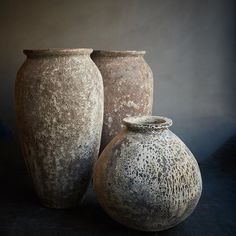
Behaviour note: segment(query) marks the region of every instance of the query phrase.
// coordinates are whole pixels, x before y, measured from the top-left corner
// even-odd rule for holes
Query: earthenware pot
[[[102,128],[103,116],[103,86],[101,74],[96,66],[90,58],[91,49],[51,49],[47,50],[23,50],[28,57],[17,73],[16,86],[16,110],[20,139],[26,163],[34,184],[37,193],[42,202],[45,206],[57,208],[64,208],[74,206],[79,204],[89,184],[91,178],[93,167],[98,155]]]
[[[152,111],[153,93],[153,76],[150,68],[143,58],[145,51],[106,51],[96,50],[92,53],[91,57],[99,69],[103,77],[104,89],[104,121],[102,135],[101,147],[100,152],[122,128],[122,119],[128,116],[137,116],[150,115]]]
[[[196,160],[193,155],[183,142],[167,128],[173,123],[170,119],[164,117],[152,116],[150,117],[130,117],[124,119],[125,129],[116,136],[104,150],[96,164],[94,178],[94,187],[99,202],[105,211],[115,220],[129,227],[145,231],[161,231],[173,227],[188,217],[192,212],[196,206],[200,197],[202,189],[202,183],[200,171]]]

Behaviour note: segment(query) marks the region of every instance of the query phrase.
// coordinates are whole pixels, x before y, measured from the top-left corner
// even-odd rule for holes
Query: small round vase
[[[94,187],[99,203],[111,218],[124,225],[132,228],[144,231],[161,231],[172,227],[180,223],[190,215],[196,206],[201,195],[202,187],[202,183],[200,171],[196,160],[193,155],[183,142],[173,133],[167,128],[172,125],[172,121],[168,118],[156,116],[150,116],[148,117],[129,117],[124,119],[125,128],[114,138],[104,150],[96,164],[94,176]]]
[[[27,168],[32,178],[35,189],[42,203],[47,207],[60,208],[65,208],[75,206],[79,204],[90,182],[92,175],[93,167],[97,158],[100,145],[103,117],[103,84],[101,75],[98,69],[91,59],[90,56],[92,49],[51,49],[47,50],[23,50],[27,57],[17,74],[16,85],[16,111],[20,140]]]
[[[114,51],[94,50],[91,57],[99,69],[103,77],[104,91],[104,118],[100,153],[105,147],[122,128],[122,119],[128,116],[140,116],[151,115],[152,111],[153,95],[153,77],[151,69],[145,61],[144,58],[145,51]]]

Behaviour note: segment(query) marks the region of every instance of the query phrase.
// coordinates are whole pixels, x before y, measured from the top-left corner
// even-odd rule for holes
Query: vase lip
[[[123,123],[128,129],[135,130],[144,130],[142,131],[149,130],[158,130],[167,128],[171,126],[173,122],[172,121],[172,120],[166,117],[160,116],[131,116],[123,119]]]
[[[133,57],[138,56],[144,56],[146,53],[146,51],[142,50],[138,51],[134,50],[93,50],[92,56],[96,56],[113,57],[118,57],[135,56]]]
[[[50,48],[48,49],[24,49],[23,52],[27,57],[31,58],[36,57],[53,56],[62,56],[79,55],[89,55],[92,53],[93,49],[91,48]]]

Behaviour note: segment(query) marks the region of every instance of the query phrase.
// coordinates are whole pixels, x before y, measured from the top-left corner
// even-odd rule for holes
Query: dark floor
[[[107,216],[99,206],[91,188],[88,192],[84,202],[80,207],[68,210],[60,210],[48,209],[41,206],[35,196],[29,179],[25,171],[22,159],[16,146],[10,139],[2,139],[0,145],[0,183],[1,187],[0,200],[0,235],[78,235],[82,236],[87,235],[147,235],[202,236],[213,236],[236,235],[236,155],[235,151],[236,137],[233,137],[229,142],[208,160],[200,164],[203,180],[203,193],[199,204],[193,214],[186,220],[175,228],[166,231],[155,233],[149,233],[141,232],[129,229],[115,222]]]

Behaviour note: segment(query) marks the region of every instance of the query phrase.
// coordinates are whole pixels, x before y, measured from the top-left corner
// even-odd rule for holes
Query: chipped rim
[[[119,57],[132,56],[144,56],[146,53],[146,51],[142,50],[143,51],[127,50],[122,51],[114,50],[94,50],[92,54],[92,55],[97,56],[115,57]]]
[[[75,55],[89,55],[92,53],[93,49],[91,48],[52,48],[50,49],[24,49],[23,52],[26,56],[30,58],[35,57],[52,56],[58,56]]]
[[[170,127],[173,123],[171,119],[161,116],[130,116],[132,117],[127,117],[123,119],[123,123],[128,129],[137,130],[155,130],[164,129]]]

